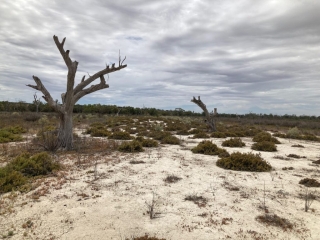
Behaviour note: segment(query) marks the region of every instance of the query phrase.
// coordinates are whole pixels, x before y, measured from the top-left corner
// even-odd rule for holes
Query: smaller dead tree
[[[194,96],[193,99],[190,101],[198,105],[203,111],[205,115],[206,120],[206,124],[207,124],[210,130],[210,131],[215,132],[216,130],[215,118],[217,114],[216,110],[216,108],[214,113],[209,113],[209,111],[207,109],[205,104],[201,101],[200,97],[199,95],[197,100]]]
[[[36,92],[33,96],[34,96],[34,101],[33,102],[36,107],[36,113],[40,112],[39,111],[39,106],[41,103],[41,99],[37,97],[37,96]]]

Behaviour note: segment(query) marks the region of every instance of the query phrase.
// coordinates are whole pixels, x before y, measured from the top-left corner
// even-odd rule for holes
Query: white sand
[[[2,211],[11,205],[14,212],[0,215],[0,234],[5,235],[12,229],[15,234],[9,239],[123,239],[146,234],[173,240],[180,239],[289,239],[320,239],[320,208],[319,199],[313,202],[308,212],[304,212],[304,200],[298,196],[305,191],[305,187],[297,183],[304,177],[319,179],[320,173],[319,167],[310,162],[319,159],[320,143],[280,139],[281,143],[276,153],[261,152],[262,157],[276,169],[273,173],[255,173],[224,170],[215,165],[218,157],[194,154],[189,150],[202,140],[183,137],[185,146],[176,146],[164,145],[158,148],[147,149],[142,153],[134,154],[114,153],[110,156],[96,156],[98,160],[97,175],[98,179],[94,181],[94,160],[88,166],[77,167],[71,163],[71,169],[60,173],[60,177],[46,178],[42,185],[33,191],[19,196],[12,200],[5,198],[11,194],[2,195],[2,200],[7,203],[2,205]],[[255,219],[258,215],[264,214],[263,205],[264,199],[268,211],[289,220],[295,225],[292,230],[285,231],[277,227],[264,225]],[[200,207],[193,202],[184,200],[185,196],[195,194],[207,198],[208,202]],[[147,210],[147,203],[151,203],[153,192],[156,196],[155,212],[159,213],[155,219],[150,219]],[[247,145],[243,148],[225,148],[231,153],[235,151],[251,152],[252,138],[241,138]],[[276,155],[284,156],[291,153],[307,157],[288,161],[272,158]],[[179,182],[167,184],[163,179],[172,173],[181,178]],[[40,189],[49,191],[46,195],[34,200],[29,197]],[[66,156],[60,162],[65,163],[76,160],[74,156]],[[145,164],[130,164],[130,160],[144,160]],[[210,139],[219,146],[224,139]],[[30,227],[21,226],[29,220],[34,224]],[[301,144],[306,148],[293,148],[292,144]],[[293,167],[294,170],[282,170],[283,167]],[[240,191],[231,191],[232,187],[238,187]]]

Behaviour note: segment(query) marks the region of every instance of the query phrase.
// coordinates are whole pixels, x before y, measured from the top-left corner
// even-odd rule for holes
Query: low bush
[[[90,125],[90,126],[86,131],[86,133],[91,135],[93,137],[106,137],[110,136],[111,132],[108,131],[106,126],[102,123],[94,123]]]
[[[108,137],[110,139],[125,140],[130,140],[134,138],[135,137],[133,137],[127,132],[117,131],[113,133],[111,133],[113,134]]]
[[[216,164],[219,167],[226,169],[234,170],[239,171],[264,172],[269,171],[272,169],[271,165],[262,158],[260,154],[246,153],[234,152],[236,153],[232,153],[229,157],[219,159]]]
[[[18,134],[16,134],[12,133],[9,129],[3,128],[5,129],[0,129],[0,143],[5,143],[12,142],[21,141],[23,140],[21,136]]]
[[[176,135],[177,134],[178,135],[190,135],[189,131],[186,129],[182,129],[184,130],[177,131]]]
[[[128,142],[124,142],[118,147],[118,151],[123,152],[130,152],[128,153],[136,152],[140,152],[144,151],[143,147],[141,142],[136,140],[133,140]]]
[[[227,138],[226,133],[222,132],[213,132],[211,135],[211,137],[218,138],[226,138],[226,136]]]
[[[24,153],[19,156],[2,168],[0,168],[0,193],[7,192],[14,190],[22,190],[24,185],[28,183],[29,178],[37,176],[46,175],[55,171],[61,169],[62,166],[58,163],[54,162],[51,158],[46,152],[42,152],[32,156],[28,153]]]
[[[260,215],[257,217],[256,218],[257,221],[264,223],[268,225],[270,225],[282,228],[284,230],[291,229],[293,228],[293,224],[288,220],[280,217],[275,214],[263,214],[265,215]]]
[[[257,134],[253,137],[252,141],[253,140],[255,142],[272,142],[276,144],[280,144],[280,143],[276,138],[272,137],[270,133],[266,132],[261,132]]]
[[[261,142],[257,142],[252,145],[251,149],[258,151],[274,152],[277,151],[277,148],[275,144],[276,143],[265,141]]]
[[[226,150],[221,148],[217,147],[217,145],[208,140],[203,140],[205,141],[200,142],[197,146],[191,149],[191,150],[193,153],[209,155],[220,155],[218,156],[225,155],[229,155]]]
[[[307,187],[320,187],[320,183],[315,179],[305,178],[301,180],[300,179],[299,184],[301,184]]]
[[[140,136],[136,137],[136,140],[141,142],[143,147],[158,147],[159,143],[158,145],[158,141],[151,139],[146,139]]]
[[[134,237],[130,239],[133,240],[165,240],[167,239],[161,238],[162,239],[155,237],[151,237],[147,235],[139,237]],[[129,240],[127,237],[125,240]]]
[[[243,142],[242,141],[240,138],[231,138],[222,142],[222,146],[227,147],[241,147],[245,146],[245,143]]]
[[[33,122],[38,121],[41,117],[39,113],[26,113],[24,116],[24,120],[27,121]]]
[[[170,183],[174,183],[179,181],[183,178],[178,177],[174,175],[171,175],[167,176],[164,180],[165,182]]]
[[[194,135],[193,137],[194,139],[199,138],[210,138],[209,135],[204,132],[200,131],[202,132],[199,132],[195,134]]]
[[[162,139],[161,138],[161,143],[164,144],[178,145],[180,144],[180,140],[176,137],[171,135],[169,135],[167,136]]]

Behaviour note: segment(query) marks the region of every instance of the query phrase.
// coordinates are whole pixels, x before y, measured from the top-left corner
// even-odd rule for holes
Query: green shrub
[[[33,176],[46,175],[50,173],[55,170],[59,170],[61,168],[60,164],[53,162],[53,161],[48,153],[44,152],[32,156],[28,153],[24,153],[22,154],[6,165],[6,167],[15,171],[21,172],[24,176]]]
[[[194,134],[193,138],[195,139],[196,138],[211,138],[208,136],[209,135],[204,132],[199,132],[195,134]]]
[[[196,128],[191,130],[190,129],[189,134],[196,134],[200,132],[203,132],[199,129]]]
[[[236,153],[232,153],[229,157],[219,159],[216,164],[217,166],[222,168],[227,169],[238,171],[243,171],[262,172],[269,171],[272,169],[271,165],[264,160],[261,156],[260,154],[246,153],[234,152]]]
[[[180,140],[176,137],[171,135],[169,135],[167,136],[162,139],[161,138],[161,143],[163,144],[167,144],[176,145],[180,144]]]
[[[194,153],[209,155],[219,155],[223,154],[225,156],[227,152],[226,150],[221,148],[217,147],[217,145],[208,140],[203,140],[205,141],[200,142],[197,146],[190,150]]]
[[[92,123],[88,129],[87,128],[86,133],[91,135],[93,137],[106,137],[110,136],[111,133],[108,131],[106,126],[104,125],[106,124],[101,123],[97,122],[99,123]]]
[[[23,174],[19,172],[5,168],[0,168],[0,193],[4,193],[9,192],[15,190],[20,190],[20,187],[26,184],[27,182],[27,177],[23,176]]]
[[[252,145],[251,149],[258,151],[262,151],[271,152],[277,151],[277,148],[275,144],[276,143],[265,141],[261,142],[257,142]]]
[[[226,138],[226,136],[227,138],[226,133],[222,132],[213,132],[211,135],[211,137],[218,138]]]
[[[222,146],[227,147],[241,147],[245,146],[245,143],[243,142],[242,141],[240,138],[230,138],[230,139],[223,141]]]
[[[119,131],[115,132],[107,138],[111,139],[126,140],[130,140],[134,138],[135,137],[133,137],[127,132],[126,132]]]
[[[156,237],[152,237],[147,235],[143,236],[130,238],[133,240],[167,240],[163,238],[160,238],[162,239]],[[129,240],[127,237],[125,240]]]
[[[175,134],[180,135],[190,135],[189,131],[186,129],[184,129],[179,131]]]
[[[136,152],[140,152],[144,151],[143,147],[141,142],[137,140],[132,140],[134,141],[124,142],[118,147],[118,149],[119,151],[124,152],[130,152],[128,153]]]
[[[14,190],[22,190],[24,186],[28,183],[28,179],[35,176],[46,175],[56,170],[61,169],[61,164],[53,162],[51,158],[46,152],[42,152],[32,156],[28,153],[24,153],[17,157],[12,161],[8,163],[4,168],[0,168],[0,193],[8,192]]]
[[[173,136],[172,135],[170,132],[162,131],[151,131],[153,132],[149,132],[147,135],[148,137],[152,137],[153,139],[161,141],[163,139],[169,136]]]
[[[272,142],[276,144],[280,144],[280,143],[276,138],[272,137],[270,133],[266,132],[261,132],[257,134],[253,137],[253,141],[256,142]]]
[[[139,136],[135,138],[137,139],[136,140],[140,142],[141,142],[143,147],[158,147],[158,145],[159,145],[157,141],[152,139],[146,139],[140,136]]]
[[[23,140],[21,136],[19,134],[15,134],[11,132],[7,129],[0,129],[0,143],[4,143],[11,142],[21,141]]]

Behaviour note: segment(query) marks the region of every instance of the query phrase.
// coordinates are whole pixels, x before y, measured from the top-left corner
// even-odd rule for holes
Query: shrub
[[[27,183],[27,179],[22,173],[12,170],[11,171],[5,168],[0,168],[0,193],[4,193],[9,192],[15,190],[19,190],[21,186],[25,185]]]
[[[277,151],[277,147],[276,146],[273,142],[264,141],[262,142],[257,142],[252,145],[251,149],[259,151],[263,151],[272,152]]]
[[[126,132],[119,131],[115,132],[107,138],[111,139],[126,140],[130,140],[134,138],[135,137],[133,137],[127,132]]]
[[[133,141],[125,142],[122,143],[118,148],[119,151],[124,152],[131,152],[129,153],[136,152],[140,152],[144,151],[143,146],[142,148],[142,143],[140,141],[134,140]]]
[[[276,138],[272,137],[270,133],[266,132],[261,132],[257,134],[253,137],[253,141],[256,142],[272,142],[276,144],[280,144],[280,143]]]
[[[295,138],[299,137],[300,133],[300,130],[296,127],[289,129],[287,132],[286,136],[290,138]]]
[[[234,152],[236,153],[232,153],[229,157],[223,158],[218,160],[216,164],[219,167],[226,169],[234,170],[239,171],[243,171],[262,172],[269,171],[272,169],[271,165],[264,160],[261,156],[260,154],[246,153]]]
[[[24,120],[26,121],[30,121],[33,122],[38,121],[41,117],[39,113],[28,113],[24,116]]]
[[[170,183],[174,183],[179,181],[183,178],[178,177],[174,175],[171,175],[167,176],[164,180],[165,182]]]
[[[191,130],[188,132],[191,134],[196,134],[200,132],[203,132],[199,129],[196,128]]]
[[[141,142],[143,147],[158,147],[158,145],[159,145],[157,141],[152,139],[143,139]]]
[[[225,133],[223,132],[213,132],[211,135],[211,137],[218,138],[226,138],[227,137]]]
[[[147,235],[139,237],[133,237],[132,240],[167,240],[163,238],[160,238],[162,239],[155,237],[150,237]],[[129,240],[127,237],[125,240]]]
[[[211,138],[208,136],[209,135],[204,132],[199,132],[195,134],[194,134],[193,138]]]
[[[94,123],[89,126],[91,127],[86,130],[86,133],[91,135],[93,137],[107,137],[111,134],[107,129],[105,125],[101,123]]]
[[[59,170],[61,168],[60,164],[53,162],[53,161],[48,153],[44,152],[32,156],[28,153],[24,153],[22,154],[6,165],[7,168],[20,172],[25,176],[33,176],[46,175],[50,173],[55,170]]]
[[[240,138],[232,138],[228,140],[225,140],[222,144],[222,146],[227,147],[241,147],[245,146],[245,143],[243,142],[242,141]]]
[[[22,137],[18,134],[15,134],[11,132],[7,129],[0,129],[0,143],[14,142],[18,141],[22,141]]]
[[[315,179],[305,178],[301,180],[300,179],[299,184],[301,184],[307,187],[320,187],[320,183]]]
[[[184,129],[179,131],[175,134],[180,135],[190,135],[189,131],[186,129]]]
[[[225,149],[220,148],[215,144],[210,141],[206,140],[200,142],[197,146],[190,150],[194,153],[209,155],[217,155],[221,156],[221,154],[225,154],[229,155]]]
[[[153,139],[158,140],[160,141],[168,136],[172,136],[170,132],[160,131],[151,131],[153,132],[149,132],[147,135],[148,137],[152,137]]]
[[[256,218],[259,222],[265,223],[265,224],[274,226],[279,227],[280,227],[285,230],[294,228],[293,227],[293,223],[292,225],[289,220],[280,217],[275,214],[264,214],[266,215],[261,215]]]
[[[176,145],[180,144],[180,140],[176,137],[171,135],[169,135],[167,136],[162,139],[161,138],[161,143],[163,144],[167,144]]]
[[[22,190],[24,186],[28,183],[28,178],[42,175],[46,175],[56,170],[61,169],[61,164],[53,162],[51,158],[46,152],[42,152],[32,156],[28,153],[24,153],[19,156],[2,168],[0,168],[0,193],[7,192],[14,190]]]

